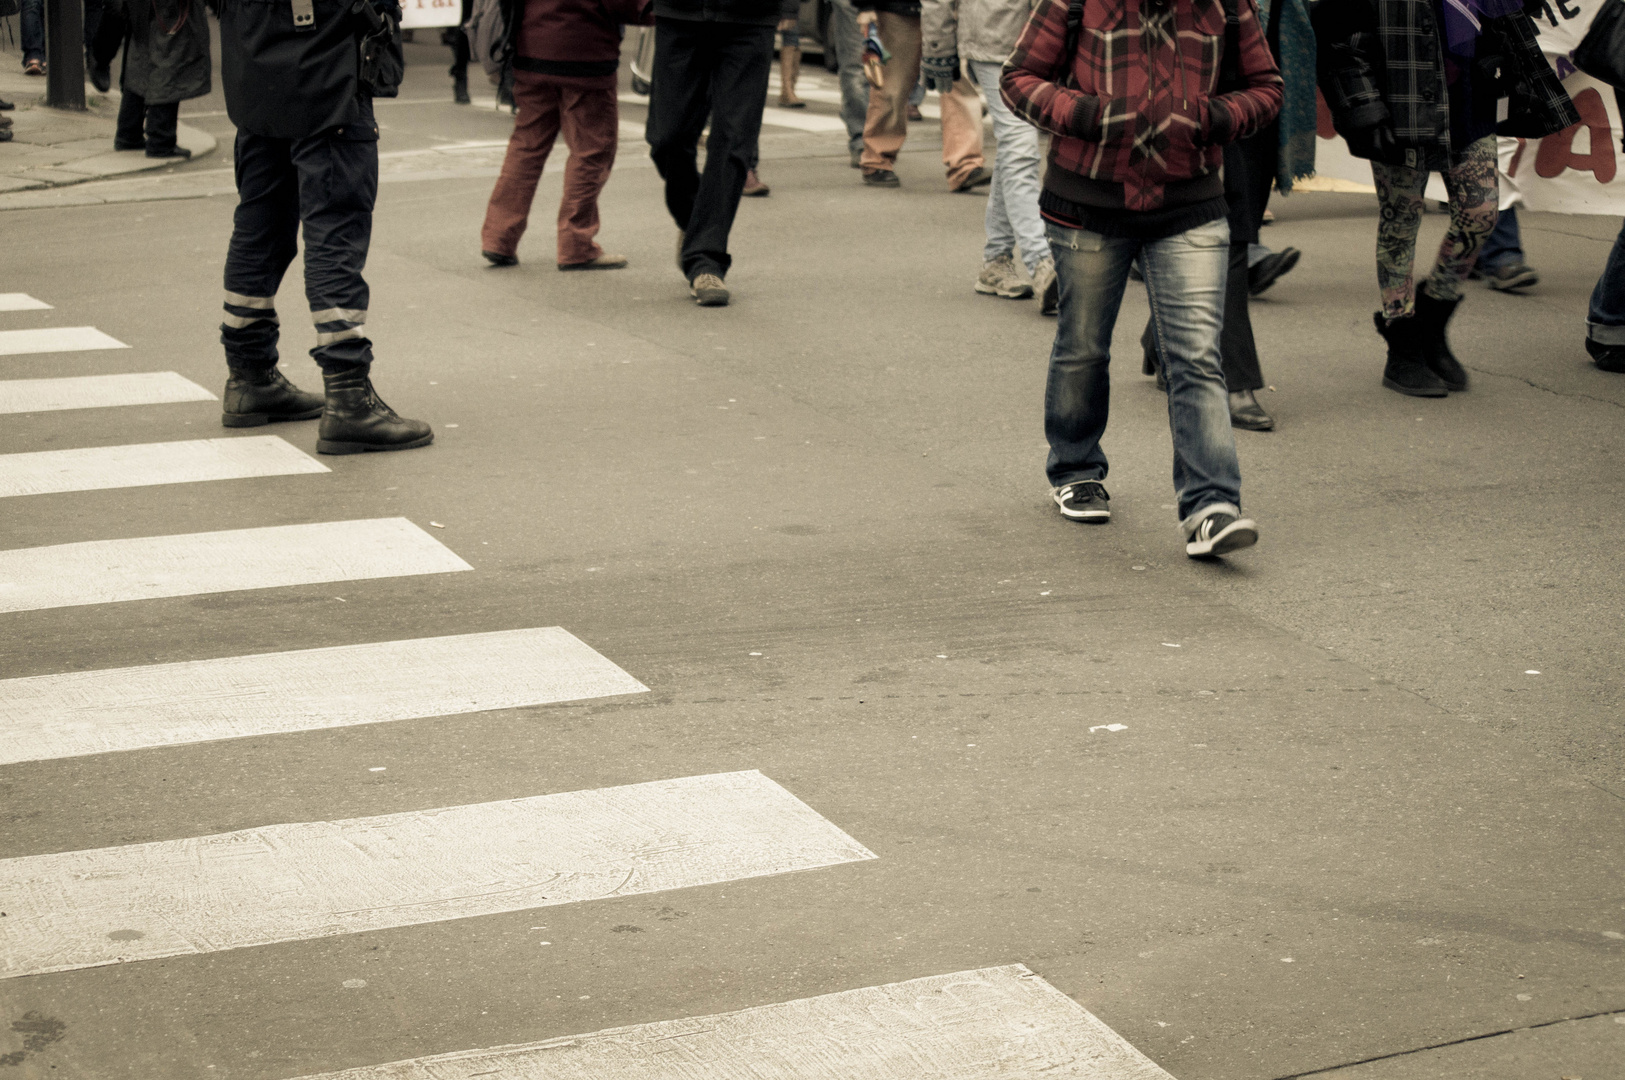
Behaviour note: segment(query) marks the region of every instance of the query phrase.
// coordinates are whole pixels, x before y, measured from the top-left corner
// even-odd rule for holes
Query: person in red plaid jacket
[[[1002,98],[1014,112],[1053,135],[1040,203],[1059,281],[1059,318],[1046,387],[1047,477],[1063,517],[1088,523],[1108,522],[1107,459],[1099,444],[1108,420],[1110,341],[1131,265],[1138,258],[1146,280],[1161,360],[1167,378],[1178,511],[1188,556],[1215,556],[1257,543],[1257,523],[1241,515],[1239,470],[1219,352],[1230,239],[1221,167],[1223,145],[1259,131],[1278,115],[1282,99],[1281,79],[1259,25],[1254,0],[1081,0],[1081,23],[1068,56],[1068,0],[1041,0],[1002,72]]]

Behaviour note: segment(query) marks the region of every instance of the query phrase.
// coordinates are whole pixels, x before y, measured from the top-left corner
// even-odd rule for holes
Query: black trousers
[[[1259,231],[1275,176],[1278,148],[1278,129],[1274,126],[1224,148],[1224,170],[1230,232],[1230,248],[1223,324],[1220,340],[1222,370],[1228,391],[1257,390],[1265,386],[1250,319],[1249,299],[1248,246],[1258,241]],[[1156,357],[1152,324],[1148,321],[1140,342],[1148,357]]]
[[[141,95],[125,90],[122,95],[117,121],[115,144],[118,148],[131,149],[144,144],[147,151],[154,153],[166,153],[176,146],[179,102],[148,105]]]
[[[771,64],[772,27],[657,17],[653,84],[646,135],[654,163],[664,181],[667,209],[686,235],[681,254],[682,270],[689,281],[703,272],[725,276],[732,263],[727,246],[761,122]],[[709,119],[711,130],[704,173],[697,171],[698,140]]]
[[[296,253],[298,233],[303,224],[306,294],[318,339],[311,355],[326,373],[341,371],[372,362],[372,345],[364,332],[370,291],[362,275],[368,251],[378,179],[377,133],[368,101],[363,122],[300,139],[281,139],[239,132],[236,139],[235,168],[239,200],[225,266],[225,316],[221,331],[228,364],[235,369],[264,370],[276,365],[279,323],[274,300],[282,279]]]

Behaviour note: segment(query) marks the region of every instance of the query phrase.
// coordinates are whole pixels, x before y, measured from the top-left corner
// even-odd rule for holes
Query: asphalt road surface
[[[510,119],[492,108],[451,106],[441,47],[417,45],[401,101],[380,106],[385,169],[368,271],[378,390],[394,408],[436,426],[431,449],[317,460],[314,422],[228,432],[218,425],[220,272],[231,221],[228,122],[216,97],[185,106],[223,150],[159,177],[55,192],[56,205],[4,212],[3,290],[52,306],[0,311],[0,331],[96,329],[0,343],[0,822],[0,1077],[279,1079],[552,1039],[548,1049],[389,1076],[1150,1077],[1206,1080],[1625,1077],[1625,779],[1620,680],[1625,380],[1591,367],[1582,349],[1584,306],[1618,222],[1526,214],[1526,249],[1544,280],[1524,297],[1470,287],[1453,335],[1472,390],[1422,402],[1383,390],[1372,310],[1373,198],[1311,192],[1278,201],[1267,243],[1303,249],[1301,265],[1253,306],[1277,432],[1237,435],[1258,547],[1217,563],[1186,560],[1175,528],[1164,399],[1137,370],[1144,295],[1131,289],[1118,326],[1109,527],[1063,522],[1044,486],[1041,398],[1052,323],[1034,305],[974,295],[985,198],[946,191],[930,121],[909,138],[895,192],[862,188],[826,101],[764,130],[762,172],[774,192],[740,207],[730,308],[697,310],[672,262],[673,232],[629,102],[600,240],[632,263],[615,274],[558,274],[551,236],[563,149],[543,180],[518,268],[487,269],[477,234]],[[297,266],[280,291],[287,374],[316,387]]]

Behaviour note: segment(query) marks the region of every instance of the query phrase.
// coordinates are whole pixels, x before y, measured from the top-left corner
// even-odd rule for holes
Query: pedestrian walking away
[[[921,19],[923,42],[922,69],[928,88],[950,95],[963,70],[966,81],[984,92],[997,143],[986,214],[982,269],[973,287],[980,293],[1014,299],[1038,296],[1040,313],[1053,316],[1057,303],[1056,276],[1038,204],[1040,161],[1037,129],[1011,112],[1000,97],[999,80],[1004,59],[1009,56],[1032,10],[1032,0],[923,0]]]
[[[1295,181],[1313,173],[1316,132],[1316,48],[1306,0],[1266,0],[1258,9],[1265,37],[1282,77],[1282,107],[1279,117],[1256,133],[1225,146],[1223,156],[1230,246],[1220,347],[1232,427],[1255,431],[1273,431],[1275,422],[1258,401],[1255,393],[1265,386],[1250,317],[1249,298],[1257,295],[1298,262],[1298,250],[1289,247],[1278,253],[1267,252],[1254,264],[1252,257],[1272,188],[1288,195]],[[1159,388],[1167,389],[1157,358],[1154,320],[1148,320],[1142,339],[1144,373],[1158,375]],[[1234,50],[1227,44],[1220,75],[1220,89],[1235,89],[1239,81]]]
[[[1469,280],[1482,280],[1492,289],[1498,291],[1517,291],[1533,287],[1539,282],[1539,272],[1527,264],[1522,246],[1517,207],[1523,200],[1520,181],[1508,172],[1519,151],[1521,141],[1500,135],[1497,140],[1499,212],[1495,227],[1484,242],[1473,270],[1469,274]]]
[[[841,97],[840,113],[847,132],[850,163],[853,168],[860,168],[863,144],[863,132],[869,106],[871,88],[863,72],[863,38],[857,26],[858,12],[853,0],[831,0],[830,17],[827,26],[825,48],[835,48]]]
[[[678,263],[697,305],[709,307],[726,306],[731,298],[725,280],[731,267],[728,240],[746,181],[766,99],[771,65],[772,35],[780,17],[780,0],[655,0],[656,51],[646,135],[656,167],[665,184],[665,203],[679,230]],[[705,173],[697,168],[698,141],[709,122]]]
[[[794,82],[799,69],[799,0],[780,0],[780,17],[776,27],[781,43],[780,55],[781,81],[779,108],[804,108],[806,104],[794,96]],[[758,173],[760,154],[759,144],[761,124],[757,126],[756,136],[752,141],[748,158],[747,176],[742,192],[743,197],[764,198],[771,194],[770,185],[762,181]]]
[[[1125,8],[1079,1],[1041,0],[1004,67],[1001,86],[1010,109],[1053,135],[1040,201],[1059,283],[1059,315],[1045,393],[1046,472],[1054,499],[1065,518],[1088,523],[1109,522],[1108,461],[1100,443],[1108,422],[1110,342],[1132,262],[1141,260],[1167,382],[1177,513],[1188,556],[1215,556],[1257,543],[1257,524],[1241,514],[1241,480],[1219,353],[1229,251],[1229,230],[1221,162],[1223,145],[1253,135],[1275,120],[1282,105],[1281,81],[1251,0],[1237,0],[1231,34],[1222,0],[1180,0]],[[1233,55],[1239,89],[1219,90],[1221,56]]]
[[[443,28],[441,34],[441,42],[452,49],[453,61],[448,73],[453,81],[453,101],[458,104],[471,104],[471,99],[468,88],[468,69],[471,56],[471,44],[465,28],[471,17],[472,0],[462,0],[460,20],[457,25]]]
[[[600,228],[599,197],[610,176],[618,146],[619,119],[616,86],[623,24],[652,24],[650,0],[517,0],[515,18],[507,23],[507,40],[497,47],[513,71],[501,80],[510,83],[519,109],[500,174],[489,200],[481,236],[483,256],[495,266],[514,266],[541,174],[561,132],[569,150],[557,223],[556,264],[560,270],[614,270],[628,265],[625,256],[605,253],[595,240]]]
[[[320,417],[317,452],[335,454],[409,449],[430,444],[434,435],[426,422],[401,418],[377,397],[369,377],[374,352],[365,331],[370,294],[363,276],[378,182],[377,128],[371,99],[377,90],[393,95],[401,74],[397,6],[353,8],[349,0],[312,0],[298,28],[292,6],[245,0],[220,0],[221,70],[228,114],[236,128],[235,169],[239,200],[225,266],[225,314],[221,335],[230,374],[223,399],[223,423],[230,428]],[[295,254],[301,223],[304,231],[306,293],[318,342],[310,354],[323,370],[324,396],[299,390],[277,370],[279,326],[274,297]]]
[[[873,26],[886,53],[878,85],[871,90],[860,162],[864,183],[880,187],[897,187],[900,182],[895,171],[897,157],[906,139],[910,98],[920,82],[923,40],[920,0],[861,0],[857,26],[866,37]],[[948,84],[948,91],[940,94],[943,163],[950,191],[963,192],[991,182],[992,172],[984,167],[980,98],[970,80],[946,75],[941,81]]]
[[[1408,396],[1439,397],[1468,388],[1468,374],[1449,346],[1446,329],[1461,300],[1461,287],[1497,221],[1497,134],[1538,139],[1580,121],[1576,109],[1540,51],[1533,23],[1516,0],[1348,0],[1315,5],[1313,15],[1320,56],[1320,84],[1337,130],[1355,155],[1370,160],[1381,209],[1377,240],[1377,273],[1382,302],[1373,322],[1388,346],[1382,385]],[[1423,193],[1429,172],[1441,173],[1449,198],[1450,223],[1431,272],[1419,287],[1414,280],[1415,245],[1423,211]]]
[[[203,0],[155,0],[124,4],[122,13],[125,30],[125,57],[120,80],[122,94],[114,142],[115,150],[143,150],[149,158],[190,158],[191,151],[177,145],[179,102],[209,94],[211,87],[210,33]]]

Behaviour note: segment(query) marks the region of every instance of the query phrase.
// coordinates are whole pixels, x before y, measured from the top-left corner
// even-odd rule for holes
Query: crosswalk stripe
[[[326,472],[330,469],[275,435],[60,450],[0,455],[0,497]]]
[[[356,819],[275,825],[209,836],[0,860],[0,978],[339,935],[726,882],[876,858],[872,853],[763,774],[751,770]]]
[[[0,764],[482,711],[645,692],[648,688],[562,628],[548,627],[396,641],[32,677],[0,681]]]
[[[97,541],[0,551],[0,613],[316,583],[465,571],[473,568],[406,518],[383,518]]]
[[[762,124],[784,127],[813,132],[845,132],[845,124],[840,118],[817,114],[792,113],[770,108],[764,111]],[[630,93],[618,94],[620,103],[641,106],[647,108],[650,102],[648,97]]]
[[[174,372],[165,371],[91,376],[36,379],[0,380],[0,414],[27,413],[93,408],[217,400],[214,394]]]
[[[93,327],[81,326],[0,331],[0,355],[10,355],[128,348],[129,346]]]
[[[624,1027],[532,1043],[445,1054],[308,1076],[300,1080],[461,1080],[497,1076],[514,1080],[726,1080],[987,1080],[994,1077],[1043,1077],[1058,1080],[1174,1080],[1167,1073],[1096,1017],[1022,964],[933,976],[713,1015]]]
[[[52,305],[43,302],[25,293],[0,293],[0,311],[47,310],[52,309]]]

